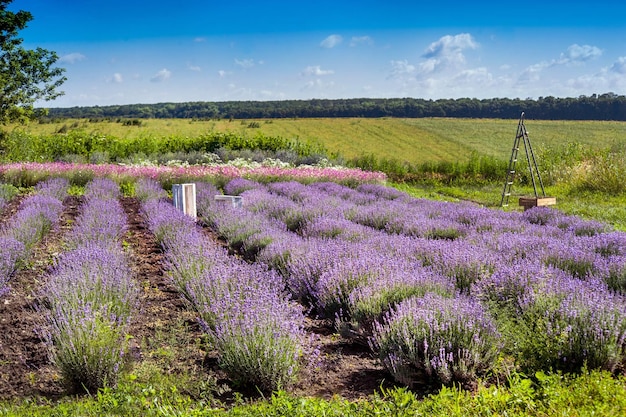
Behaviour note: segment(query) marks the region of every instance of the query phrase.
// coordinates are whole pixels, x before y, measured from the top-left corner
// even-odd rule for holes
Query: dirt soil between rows
[[[39,331],[46,323],[38,309],[38,298],[56,257],[63,252],[63,243],[81,209],[81,197],[70,196],[65,199],[60,225],[50,232],[34,249],[32,255],[21,269],[17,271],[10,281],[10,292],[0,297],[0,399],[44,398],[54,400],[71,394],[62,385],[59,373],[49,358],[47,346],[39,335]],[[191,342],[202,339],[202,334],[193,314],[170,283],[164,262],[162,251],[141,215],[139,201],[134,198],[122,198],[121,202],[128,217],[128,229],[125,240],[130,251],[131,271],[142,290],[140,312],[136,315],[130,331],[133,340],[132,355],[136,362],[152,358],[159,347],[153,344],[165,343],[162,334],[169,332],[177,335],[176,339],[190,341],[176,359],[176,363],[164,363],[163,372],[173,373],[192,370],[206,373],[208,378],[228,386],[233,385],[219,368],[214,352],[204,350],[200,344]],[[392,387],[391,377],[366,346],[344,339],[337,335],[331,323],[308,317],[306,327],[318,344],[321,354],[314,368],[304,370],[297,385],[289,390],[295,395],[328,398],[336,395],[351,400],[367,397],[382,388]],[[18,209],[22,198],[15,198],[8,203],[0,214],[0,228],[9,223]],[[205,233],[218,244],[223,244],[209,229]],[[240,392],[255,393],[250,387],[239,387]]]

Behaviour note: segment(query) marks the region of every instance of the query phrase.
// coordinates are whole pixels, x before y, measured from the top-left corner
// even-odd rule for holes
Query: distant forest
[[[626,121],[626,96],[609,93],[599,95],[583,96],[572,98],[541,97],[537,99],[510,99],[506,98],[478,99],[467,98],[430,100],[411,98],[400,98],[378,99],[372,98],[257,101],[193,102],[119,105],[63,108],[50,108],[47,117],[52,119],[67,118],[140,118],[234,119],[309,118],[363,117],[372,118],[385,117],[412,118],[431,117],[486,118],[515,119],[524,111],[528,118],[539,120],[613,120]]]

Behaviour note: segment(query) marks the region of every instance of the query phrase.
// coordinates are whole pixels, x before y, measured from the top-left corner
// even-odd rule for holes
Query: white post
[[[185,184],[172,184],[172,193],[174,202],[174,206],[180,210],[185,214],[190,216],[195,219],[197,218],[196,199],[196,190],[195,183],[189,183]]]

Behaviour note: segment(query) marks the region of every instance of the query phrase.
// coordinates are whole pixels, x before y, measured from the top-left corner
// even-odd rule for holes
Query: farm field
[[[325,118],[321,119],[222,120],[199,121],[183,119],[136,119],[141,124],[137,126],[126,126],[117,121],[66,120],[43,124],[32,123],[26,126],[10,126],[9,130],[17,129],[36,135],[49,135],[62,130],[76,130],[132,139],[143,137],[196,137],[209,132],[231,132],[244,137],[252,137],[260,133],[269,137],[281,137],[321,145],[332,154],[338,154],[347,159],[372,154],[381,159],[395,159],[413,164],[447,161],[466,161],[473,153],[508,161],[511,146],[516,132],[518,120],[486,119],[427,118],[413,119],[391,118]],[[534,120],[527,114],[526,124],[534,147],[540,151],[545,148],[563,148],[572,143],[597,149],[603,149],[620,144],[626,136],[626,122],[564,121]]]
[[[260,183],[235,178],[220,189],[211,184],[198,184],[198,207],[202,228],[174,209],[159,185],[148,181],[135,183],[133,196],[122,196],[111,182],[98,184],[114,197],[105,203],[117,208],[94,213],[118,213],[115,223],[123,226],[112,236],[126,252],[138,296],[124,341],[133,366],[119,377],[121,387],[154,387],[134,394],[147,410],[173,397],[195,409],[236,404],[238,395],[256,399],[258,395],[249,383],[275,389],[275,378],[287,383],[289,392],[299,398],[364,400],[374,394],[409,385],[418,396],[436,393],[438,383],[454,381],[470,390],[480,390],[484,383],[493,384],[519,366],[529,372],[547,372],[546,362],[567,371],[590,367],[610,370],[621,376],[621,352],[626,325],[623,296],[608,291],[623,292],[626,249],[623,232],[612,232],[604,225],[547,210],[524,213],[508,213],[469,204],[415,200],[390,188],[369,184],[350,188],[327,182],[305,185],[293,182]],[[17,398],[33,396],[66,402],[68,389],[56,365],[50,361],[50,345],[32,329],[45,324],[35,309],[38,294],[65,276],[59,269],[68,251],[88,240],[88,207],[99,207],[101,192],[88,182],[84,192],[63,197],[57,225],[32,246],[32,256],[19,267],[0,303],[1,398]],[[448,362],[453,374],[440,367],[416,368],[407,373],[394,367],[393,316],[383,320],[379,309],[401,304],[408,310],[416,307],[402,299],[427,300],[447,314],[439,320],[475,319],[474,361]],[[292,381],[289,355],[280,357],[267,378],[256,379],[270,368],[237,368],[237,350],[231,351],[228,337],[244,327],[241,323],[222,334],[220,324],[252,305],[264,312],[271,305],[273,314],[239,313],[244,323],[248,314],[270,326],[284,326],[273,339],[240,339],[250,347],[281,342],[301,359],[314,356],[314,363],[302,363],[298,378]],[[585,347],[563,344],[557,349],[542,344],[552,340],[529,332],[530,328],[501,327],[492,320],[499,317],[490,300],[503,310],[516,307],[532,322],[536,308],[550,306],[551,322],[533,324],[558,326],[575,340],[584,335]],[[4,205],[0,222],[9,231],[28,196],[16,196]],[[278,279],[308,313],[295,313],[266,281]],[[213,195],[223,192],[246,199],[242,209],[213,201]],[[612,402],[594,396],[598,410],[624,412],[624,398]],[[577,315],[571,316],[550,304],[563,295]],[[521,291],[520,296],[503,305],[498,291]],[[255,291],[239,294],[246,302],[240,305],[229,291],[250,286]],[[224,305],[210,293],[200,293],[207,287],[233,301],[234,305]],[[605,330],[599,340],[585,329],[598,325]],[[205,268],[220,268],[221,275],[196,275]],[[266,265],[280,275],[267,274],[253,265]],[[521,295],[526,291],[537,299],[537,306]],[[568,363],[561,361],[559,349],[567,351]],[[589,318],[589,322],[570,321],[578,315]],[[318,352],[303,354],[310,342]],[[623,380],[615,379],[617,389],[623,389]],[[109,403],[109,412],[123,406]],[[363,343],[373,336],[374,344]],[[436,336],[429,344],[440,343]]]
[[[87,164],[84,159],[40,163],[9,161],[1,167],[2,180],[22,188],[0,207],[0,226],[3,256],[0,271],[0,410],[25,410],[12,415],[52,415],[74,415],[138,414],[161,415],[166,408],[173,415],[215,415],[267,406],[266,396],[280,388],[271,401],[315,408],[308,415],[319,415],[326,406],[345,416],[345,407],[390,409],[404,403],[433,415],[461,415],[499,412],[538,415],[534,411],[561,409],[550,401],[582,401],[579,408],[601,415],[616,415],[626,411],[623,342],[626,332],[626,247],[623,241],[626,221],[622,178],[624,123],[525,121],[534,144],[549,165],[547,193],[557,197],[557,209],[521,212],[515,198],[532,192],[526,183],[515,184],[510,208],[499,209],[502,181],[468,176],[456,181],[390,182],[383,173],[336,167],[208,164],[200,165]],[[170,134],[177,138],[221,131],[245,138],[286,136],[322,144],[329,154],[371,153],[379,158],[413,155],[413,163],[458,161],[471,155],[508,159],[517,120],[402,119],[348,119],[225,121],[149,120],[130,127],[118,122],[69,121],[13,128],[35,136],[70,130],[142,140],[138,149]],[[472,316],[480,338],[469,344],[472,361],[451,355],[399,359],[404,337],[432,319],[450,322]],[[113,260],[106,286],[115,297],[103,300],[89,292],[93,304],[79,308],[75,287],[72,264],[103,256]],[[101,340],[82,332],[102,331],[115,343],[105,361],[76,361],[69,338]],[[163,191],[180,182],[197,182],[199,223],[189,223]],[[242,195],[246,203],[240,210],[213,201],[212,196],[221,193]],[[430,308],[437,306],[438,318],[425,316],[409,330],[398,327]],[[264,361],[241,361],[241,345],[249,352],[266,352]],[[225,282],[197,273],[217,267]],[[588,331],[592,322],[605,329],[603,340]],[[112,239],[104,250],[90,246],[91,240]],[[537,308],[550,310],[549,322],[538,321]],[[246,317],[262,324],[244,333]],[[257,338],[269,329],[284,337]],[[115,305],[114,322],[101,321]],[[33,156],[43,147],[29,138]],[[253,288],[254,298],[232,288]],[[469,340],[455,333],[459,349]],[[526,399],[513,406],[508,395]],[[553,306],[568,304],[572,315]],[[106,314],[89,314],[99,304]],[[116,386],[98,391],[104,380]],[[115,361],[130,357],[130,366]],[[53,292],[59,300],[40,297]],[[560,330],[558,337],[539,337]],[[173,139],[172,146],[191,143]],[[465,413],[452,403],[463,402]],[[63,192],[63,180],[73,184]],[[51,414],[38,406],[48,403]],[[520,404],[536,404],[533,411]],[[88,388],[90,395],[76,394]]]

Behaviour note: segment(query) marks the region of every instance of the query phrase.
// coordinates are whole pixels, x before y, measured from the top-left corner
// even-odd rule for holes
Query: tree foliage
[[[35,101],[44,100],[51,100],[64,93],[56,90],[66,79],[63,75],[65,70],[54,66],[58,58],[56,53],[39,47],[31,50],[22,46],[23,40],[18,37],[18,32],[24,29],[33,18],[31,13],[23,10],[16,12],[8,11],[7,7],[13,0],[0,0],[0,123],[5,123],[13,121],[22,121],[32,117],[40,111],[34,108]]]
[[[412,118],[435,117],[518,119],[522,111],[536,120],[626,120],[626,96],[609,93],[571,98],[540,97],[536,99],[503,98],[481,99],[470,98],[430,100],[417,98],[370,98],[261,101],[191,102],[175,103],[138,104],[63,108],[51,108],[48,115],[52,118],[89,118],[93,119],[116,118],[175,118],[198,119],[247,119],[272,118],[363,117],[393,117]]]

